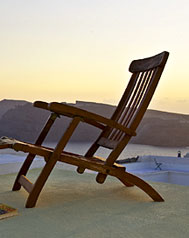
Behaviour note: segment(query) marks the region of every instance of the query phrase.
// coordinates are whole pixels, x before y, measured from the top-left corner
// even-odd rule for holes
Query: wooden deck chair
[[[34,144],[27,143],[4,137],[1,140],[0,148],[11,148],[17,151],[21,151],[29,153],[18,174],[13,187],[13,191],[19,190],[23,186],[29,194],[26,204],[26,208],[34,207],[41,191],[46,181],[57,161],[65,162],[72,165],[77,166],[77,172],[82,173],[87,169],[98,172],[96,177],[96,181],[102,184],[108,175],[113,176],[120,180],[123,184],[129,187],[136,185],[145,192],[155,201],[163,201],[163,198],[146,182],[136,176],[125,171],[125,167],[115,163],[120,154],[128,143],[132,136],[136,136],[136,130],[151,100],[169,55],[169,52],[163,52],[155,56],[148,58],[136,60],[131,63],[129,69],[132,75],[127,87],[115,111],[110,119],[104,117],[69,105],[54,102],[49,103],[38,101],[34,102],[33,106],[44,109],[49,110],[51,113],[39,136]],[[80,122],[88,123],[102,130],[100,135],[88,150],[84,156],[76,154],[68,153],[64,149],[75,129]],[[72,118],[71,122],[54,149],[41,146],[56,118],[61,116],[64,116]],[[33,184],[25,177],[36,155],[44,157],[46,163],[34,184]],[[104,147],[112,150],[105,160],[94,155],[99,147]]]

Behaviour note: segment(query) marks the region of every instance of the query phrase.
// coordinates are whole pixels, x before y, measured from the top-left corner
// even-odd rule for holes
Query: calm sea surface
[[[131,158],[132,157],[147,155],[171,156],[177,156],[178,151],[181,151],[181,155],[183,156],[187,153],[189,153],[189,147],[176,147],[178,148],[172,147],[161,147],[145,145],[133,144],[128,144],[120,156],[119,159]],[[0,164],[13,162],[17,162],[21,161],[25,158],[25,154],[24,153],[16,152],[12,150],[0,150]],[[69,143],[65,149],[67,151],[80,154],[85,154],[85,153],[91,144],[89,143]],[[111,150],[100,148],[98,151],[97,155],[104,157],[108,155],[110,151]],[[49,147],[53,147],[56,145],[51,143],[49,143],[45,145]]]
[[[162,147],[145,145],[135,144],[128,144],[125,148],[121,155],[120,155],[119,159],[123,159],[133,157],[146,155],[150,155],[169,156],[177,156],[178,151],[181,151],[181,155],[184,156],[185,154],[189,152],[189,147],[176,147],[178,148],[172,147]],[[86,154],[85,153],[91,144],[89,143],[71,143],[66,146],[65,150],[70,152],[82,154]],[[97,151],[97,155],[102,156],[107,156],[111,151],[112,150],[101,148]],[[47,146],[52,147],[56,146],[54,145],[56,144],[47,144]]]
[[[119,159],[123,159],[127,158],[132,157],[147,155],[151,155],[168,156],[177,156],[179,150],[180,151],[182,156],[189,152],[189,147],[176,147],[178,148],[172,147],[162,147],[145,145],[135,144],[128,144],[125,148],[121,155],[120,155]],[[78,150],[81,154],[84,153],[90,145],[89,143],[70,143],[72,144],[68,144],[68,145],[66,148],[67,151],[74,152],[78,153]],[[97,151],[99,151],[98,155],[104,156],[108,154],[110,151],[110,150],[102,148],[101,148]]]

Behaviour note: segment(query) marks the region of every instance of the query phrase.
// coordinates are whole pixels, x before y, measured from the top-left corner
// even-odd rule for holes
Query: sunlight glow
[[[41,100],[49,101],[72,102],[79,100],[116,104],[121,96],[130,76],[127,70],[132,59],[142,58],[154,55],[165,50],[170,52],[170,56],[161,80],[150,108],[160,110],[184,113],[189,113],[189,96],[188,91],[189,87],[188,46],[189,39],[188,28],[189,17],[188,13],[189,1],[170,0],[166,1],[161,0],[157,2],[145,0],[141,1],[117,0],[102,1],[98,0],[93,1],[79,0],[62,1],[56,0],[52,2],[43,0],[29,2],[22,0],[15,1],[9,0],[0,2],[0,19],[1,35],[0,39],[1,53],[0,59],[1,69],[0,73],[1,83],[1,99],[21,99],[30,101]]]

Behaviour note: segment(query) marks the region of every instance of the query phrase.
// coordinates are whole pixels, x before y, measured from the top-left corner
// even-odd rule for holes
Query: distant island
[[[165,112],[154,110],[148,110],[138,128],[137,132],[137,136],[132,138],[131,143],[157,146],[178,147],[184,147],[189,146],[189,115]],[[38,134],[49,115],[48,111],[36,108],[33,107],[31,102],[16,100],[2,100],[0,103],[0,136],[7,136],[29,142],[34,142]],[[101,130],[81,122],[71,139],[73,142],[85,142],[92,141],[97,137]],[[115,109],[115,106],[99,103],[79,101],[75,103],[69,104],[107,117],[110,117]],[[47,138],[47,142],[54,142],[58,140],[69,123],[69,119],[65,117],[62,117],[57,120],[52,130]]]

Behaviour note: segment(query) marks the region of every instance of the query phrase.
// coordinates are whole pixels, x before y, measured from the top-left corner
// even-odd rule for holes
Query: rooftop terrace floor
[[[172,184],[162,183],[151,183],[165,199],[165,202],[158,203],[153,201],[142,191],[136,187],[126,188],[119,181],[114,178],[109,177],[103,186],[96,183],[94,174],[85,173],[84,175],[80,175],[73,171],[65,170],[56,168],[51,175],[40,196],[36,207],[31,209],[26,209],[24,205],[28,194],[22,189],[17,192],[12,192],[11,189],[16,173],[0,175],[0,202],[17,208],[19,213],[18,216],[0,220],[0,238],[11,237],[28,238],[33,237],[37,238],[50,237],[91,238],[95,237],[108,238],[122,237],[135,238],[151,237],[155,238],[176,237],[182,238],[189,237],[189,228],[188,224],[189,218],[189,187]],[[33,181],[40,170],[37,168],[30,171],[29,177]]]

